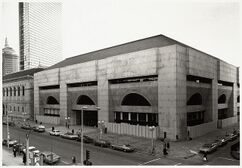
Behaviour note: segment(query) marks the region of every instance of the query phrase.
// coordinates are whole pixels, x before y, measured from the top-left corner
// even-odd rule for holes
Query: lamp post
[[[10,137],[9,128],[8,117],[8,113],[12,113],[12,111],[8,112],[7,113],[7,117],[6,115],[7,119],[7,139],[8,149],[9,147],[9,141]]]
[[[103,120],[99,121],[98,122],[100,128],[100,132],[99,139],[102,139],[103,130],[104,122]]]
[[[155,126],[150,126],[149,128],[152,134],[152,148],[151,153],[153,154],[155,149],[154,146],[154,141],[153,132],[155,128]]]

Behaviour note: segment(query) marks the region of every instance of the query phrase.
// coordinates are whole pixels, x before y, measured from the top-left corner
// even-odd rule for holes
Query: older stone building
[[[35,69],[24,70],[26,71],[21,71],[3,76],[3,84],[2,88],[3,98],[3,116],[6,115],[6,112],[11,112],[7,114],[12,117],[11,118],[15,119],[28,118],[33,119],[34,117],[34,103],[33,99],[34,95],[34,83],[33,74],[42,70],[44,69],[42,68],[33,68]]]
[[[59,124],[64,124],[69,121],[71,125],[77,125],[81,124],[81,112],[84,111],[84,124],[92,126],[98,124],[98,121],[105,121],[105,123],[128,123],[132,125],[153,125],[159,127],[159,137],[164,137],[174,140],[184,139],[188,137],[194,137],[205,133],[237,122],[239,111],[239,70],[238,68],[219,59],[186,45],[162,35],[156,36],[96,51],[81,55],[69,58],[50,67],[44,71],[35,74],[34,79],[34,93],[35,113],[37,118],[43,122],[49,122]]]

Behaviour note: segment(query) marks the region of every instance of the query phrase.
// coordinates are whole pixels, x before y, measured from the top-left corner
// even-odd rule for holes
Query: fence
[[[217,123],[215,122],[208,122],[210,123],[206,123],[194,126],[188,126],[187,129],[189,132],[189,136],[192,138],[198,137],[206,134],[209,132],[213,131],[217,129]]]
[[[105,123],[105,127],[106,127],[108,132],[120,134],[123,134],[135,136],[139,137],[152,138],[152,133],[149,128],[149,126],[132,125],[125,123]],[[153,131],[153,138],[157,139],[159,134],[159,127],[155,127]]]
[[[37,115],[36,118],[38,122],[47,123],[56,124],[54,125],[59,125],[60,123],[60,117],[49,116]]]
[[[235,116],[233,117],[232,117],[224,119],[218,120],[218,128],[223,128],[234,124],[238,122],[238,118],[237,117],[239,116]]]

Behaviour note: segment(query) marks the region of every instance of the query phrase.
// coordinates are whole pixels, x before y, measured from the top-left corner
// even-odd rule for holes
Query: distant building
[[[12,73],[19,71],[19,58],[17,54],[15,53],[14,49],[9,46],[8,44],[7,37],[5,40],[5,46],[2,50],[2,74],[4,75]]]
[[[54,123],[64,125],[67,121],[72,125],[80,125],[83,110],[83,125],[96,126],[104,121],[107,131],[144,137],[153,137],[148,126],[156,126],[153,136],[174,140],[182,140],[197,137],[212,131],[218,128],[222,128],[232,124],[238,123],[239,115],[240,98],[239,68],[210,55],[163,35],[156,36],[127,43],[69,58],[66,59],[34,75],[35,113],[36,117],[44,123]]]
[[[43,68],[36,68],[32,69],[21,71],[3,76],[2,94],[3,102],[2,100],[3,106],[3,116],[6,115],[6,112],[10,112],[9,115],[13,118],[24,118],[22,117],[33,119],[34,117],[34,87],[34,80],[33,78],[35,73],[43,70]]]
[[[19,41],[20,47],[20,70],[24,70],[40,66],[47,67],[52,65],[62,60],[62,48],[61,35],[62,37],[61,30],[61,15],[62,7],[61,3],[51,2],[19,2],[19,27],[20,43]]]

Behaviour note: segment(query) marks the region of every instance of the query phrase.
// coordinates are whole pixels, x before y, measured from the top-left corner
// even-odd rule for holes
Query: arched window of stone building
[[[16,96],[16,87],[14,87],[14,96]]]
[[[237,103],[241,102],[240,101],[240,96],[238,96],[237,99]]]
[[[25,93],[25,88],[26,87],[22,86],[22,94],[24,97]]]
[[[53,96],[49,96],[47,99],[47,104],[59,104],[59,103]]]
[[[8,88],[6,88],[6,96],[8,96]]]
[[[187,102],[187,105],[202,105],[202,98],[201,94],[197,93],[193,94]]]
[[[5,88],[1,89],[3,90],[3,96],[5,96]]]
[[[78,98],[77,103],[79,105],[95,105],[94,101],[89,97],[85,95],[82,95]]]
[[[10,86],[10,96],[12,96],[12,88]]]
[[[226,98],[225,94],[221,94],[223,95],[219,96],[218,100],[218,104],[222,104],[226,103]]]
[[[148,100],[141,95],[136,93],[131,93],[127,95],[123,98],[123,99],[121,103],[121,105],[130,106],[151,106],[151,105]]]
[[[18,85],[18,96],[20,96],[20,87]]]

